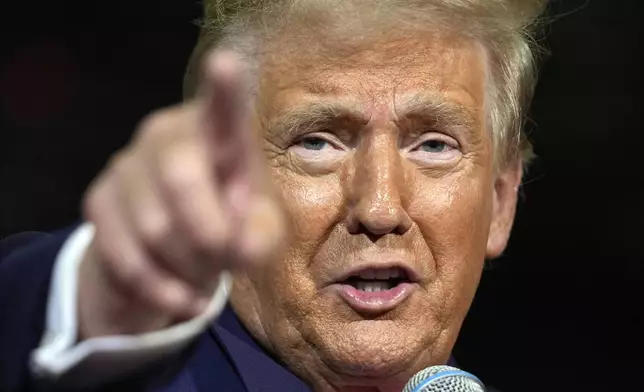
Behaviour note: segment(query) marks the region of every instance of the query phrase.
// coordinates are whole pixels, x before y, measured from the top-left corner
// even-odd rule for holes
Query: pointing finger
[[[249,127],[248,100],[245,93],[246,84],[244,78],[242,69],[243,65],[236,55],[231,52],[219,51],[210,56],[206,64],[204,86],[204,117],[205,124],[204,129],[207,142],[214,153],[216,169],[220,181],[225,182],[237,176],[247,175],[249,169],[250,145],[252,137]]]

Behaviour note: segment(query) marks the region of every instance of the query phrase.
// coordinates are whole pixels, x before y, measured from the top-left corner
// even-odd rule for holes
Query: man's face
[[[507,187],[493,169],[491,132],[486,126],[486,62],[484,53],[478,45],[421,36],[417,38],[375,42],[341,58],[296,56],[291,49],[263,64],[258,112],[272,179],[284,203],[292,228],[291,241],[284,257],[237,278],[232,305],[250,331],[289,368],[319,389],[345,385],[374,385],[399,389],[413,373],[425,367],[446,362],[478,284],[485,257],[498,255],[507,239],[515,205],[515,191],[503,191]],[[511,186],[513,190],[521,174],[513,173]]]

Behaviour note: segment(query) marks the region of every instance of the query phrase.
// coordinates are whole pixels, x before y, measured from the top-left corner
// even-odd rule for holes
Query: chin
[[[388,380],[394,382],[399,379],[406,381],[411,374],[427,356],[428,352],[421,343],[425,339],[410,335],[410,331],[418,331],[423,329],[397,327],[394,321],[380,321],[371,320],[353,322],[326,337],[325,347],[319,347],[321,358],[332,371],[348,381],[359,382],[360,385],[368,385]]]

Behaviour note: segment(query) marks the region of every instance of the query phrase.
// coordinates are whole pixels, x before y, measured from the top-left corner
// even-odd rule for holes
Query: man
[[[536,0],[405,0],[208,1],[202,36],[191,64],[204,64],[200,79],[191,68],[186,81],[188,102],[156,113],[143,122],[129,146],[117,154],[88,190],[84,203],[85,224],[48,236],[29,237],[8,249],[0,267],[3,321],[0,389],[21,391],[59,388],[201,391],[400,391],[411,375],[428,366],[451,363],[450,353],[476,289],[484,260],[502,254],[511,230],[522,172],[531,151],[521,131],[522,117],[532,92],[536,72],[529,34],[544,4]]]

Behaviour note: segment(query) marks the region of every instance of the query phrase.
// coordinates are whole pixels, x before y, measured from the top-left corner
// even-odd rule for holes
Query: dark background
[[[552,54],[542,68],[542,76],[532,113],[531,136],[540,157],[530,172],[511,244],[505,256],[491,264],[485,275],[455,352],[460,365],[507,392],[556,391],[644,390],[637,378],[644,372],[644,319],[642,315],[644,274],[642,163],[643,138],[641,95],[644,90],[642,51],[644,4],[641,0],[555,0],[551,12],[560,16],[548,29],[545,42]],[[180,101],[183,72],[198,31],[192,22],[199,17],[199,6],[190,0],[124,0],[100,2],[45,1],[9,2],[1,6],[0,99],[0,237],[24,230],[51,230],[78,220],[81,193],[112,153],[126,142],[139,119],[150,111]]]

